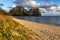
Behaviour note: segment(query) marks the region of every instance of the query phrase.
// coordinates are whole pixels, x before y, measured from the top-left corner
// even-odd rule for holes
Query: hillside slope
[[[52,26],[44,24],[41,24],[29,21],[18,19],[14,18],[10,16],[4,15],[0,15],[0,40],[60,40],[60,30],[59,32],[60,28],[60,27]]]
[[[33,40],[35,39],[31,37],[33,36],[29,36],[31,35],[36,36],[34,32],[30,29],[29,29],[26,27],[25,27],[22,25],[13,20],[11,16],[4,15],[0,15],[0,40]]]

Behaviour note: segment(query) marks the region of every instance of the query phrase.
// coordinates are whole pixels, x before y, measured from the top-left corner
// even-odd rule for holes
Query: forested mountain
[[[23,8],[25,7],[19,6],[12,8],[9,13],[14,16],[27,16],[28,15],[26,10]]]
[[[29,15],[32,16],[41,16],[41,13],[38,8],[34,9],[30,9],[29,11]]]
[[[5,11],[1,8],[0,9],[0,15],[11,15],[9,13]]]
[[[25,8],[24,10],[24,7],[20,6],[19,6],[12,8],[9,12],[11,15],[16,16],[41,16],[41,11],[40,13],[38,8],[32,9],[31,8],[28,12]]]

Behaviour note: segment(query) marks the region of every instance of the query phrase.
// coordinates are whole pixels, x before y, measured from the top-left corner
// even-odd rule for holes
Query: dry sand
[[[39,38],[35,37],[36,38],[38,38],[33,40],[59,40],[60,40],[60,27],[55,26],[51,25],[43,24],[30,21],[19,19],[13,18],[13,20],[14,20],[22,25],[23,25],[28,28],[32,30],[34,33],[39,34],[37,36],[39,35],[41,37],[37,37]],[[41,38],[42,39],[40,39],[40,38]]]

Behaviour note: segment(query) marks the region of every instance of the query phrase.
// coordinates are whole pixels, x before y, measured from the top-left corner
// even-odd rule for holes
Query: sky
[[[16,5],[19,6],[29,7],[33,8],[34,7],[39,7],[42,3],[43,5],[43,1],[45,0],[41,1],[43,0],[0,0],[0,4],[4,4],[5,5],[1,7],[4,8],[2,9],[9,10],[9,7],[15,7]],[[60,6],[60,0],[49,0],[48,4],[49,3],[53,3],[59,6]],[[16,4],[14,3],[12,2],[16,2]]]

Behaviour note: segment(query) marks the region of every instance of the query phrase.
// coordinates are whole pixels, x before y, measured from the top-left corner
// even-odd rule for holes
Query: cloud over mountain
[[[18,6],[22,6],[32,8],[41,6],[40,5],[40,3],[35,2],[37,1],[31,0],[15,0],[16,5]]]

